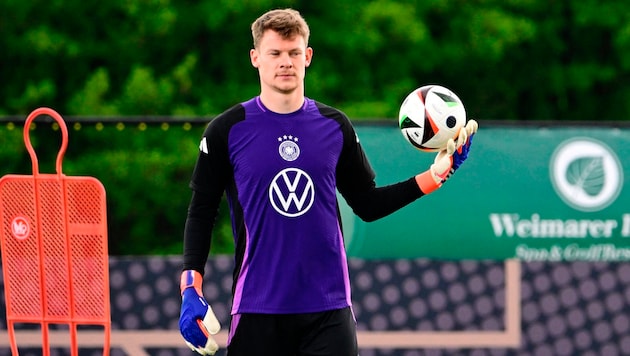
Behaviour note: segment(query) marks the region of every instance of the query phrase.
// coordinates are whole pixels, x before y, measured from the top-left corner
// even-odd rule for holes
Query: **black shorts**
[[[356,323],[350,307],[342,309],[315,313],[301,314],[239,314],[232,317],[230,332],[232,336],[227,349],[227,356],[358,356],[358,349],[356,335]]]

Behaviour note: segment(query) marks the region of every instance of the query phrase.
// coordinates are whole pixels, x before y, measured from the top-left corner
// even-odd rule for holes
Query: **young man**
[[[227,351],[229,356],[280,356],[309,355],[356,356],[358,351],[354,316],[352,312],[348,269],[336,196],[336,188],[359,217],[371,222],[393,212],[440,187],[446,179],[466,158],[477,124],[471,119],[456,141],[451,140],[447,149],[437,154],[435,161],[427,171],[393,185],[376,188],[373,173],[349,120],[341,111],[305,97],[304,88],[305,72],[313,57],[313,49],[308,46],[309,28],[299,13],[291,8],[266,12],[252,24],[254,48],[250,52],[251,63],[258,71],[260,79],[260,95],[229,109],[210,122],[203,135],[198,158],[190,183],[192,194],[184,234],[184,265],[181,280],[182,304],[179,328],[187,344],[202,355],[213,355],[219,347],[211,336],[219,331],[220,325],[202,294],[202,277],[210,247],[211,233],[222,195],[225,191],[229,204],[235,242],[235,263],[232,306]]]

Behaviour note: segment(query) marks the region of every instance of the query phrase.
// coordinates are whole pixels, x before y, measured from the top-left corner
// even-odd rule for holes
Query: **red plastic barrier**
[[[106,199],[104,186],[96,179],[91,177],[66,176],[62,172],[62,160],[68,144],[68,133],[64,120],[57,112],[49,108],[38,108],[27,117],[24,127],[24,141],[32,162],[33,175],[6,175],[0,178],[0,222],[2,226],[0,236],[5,295],[7,310],[7,325],[13,355],[19,355],[15,330],[15,323],[40,324],[42,333],[42,347],[44,356],[50,354],[48,336],[50,324],[65,324],[69,326],[71,354],[78,355],[77,326],[82,325],[98,325],[104,328],[104,355],[109,355],[111,328],[107,239]],[[56,159],[56,174],[40,174],[36,155],[29,136],[31,122],[40,115],[48,115],[58,123],[62,133],[62,143]]]

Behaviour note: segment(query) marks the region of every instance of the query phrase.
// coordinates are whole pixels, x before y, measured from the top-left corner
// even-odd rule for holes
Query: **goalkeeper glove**
[[[473,137],[477,131],[478,127],[478,123],[474,120],[469,120],[465,127],[459,131],[457,141],[449,139],[447,143],[446,148],[438,152],[430,169],[416,176],[416,182],[424,194],[428,194],[441,187],[444,182],[459,168],[468,157]]]
[[[202,295],[201,287],[203,278],[198,271],[191,270],[187,270],[182,273],[180,285],[182,300],[181,310],[179,323],[180,331],[186,343],[192,350],[197,352],[202,355],[214,355],[218,349],[218,345],[211,335],[217,334],[220,330],[221,326],[210,306]]]

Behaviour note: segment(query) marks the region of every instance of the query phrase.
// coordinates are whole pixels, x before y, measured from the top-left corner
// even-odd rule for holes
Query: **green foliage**
[[[110,87],[110,81],[108,71],[104,68],[98,68],[87,80],[83,88],[79,88],[79,90],[70,100],[68,104],[68,108],[70,112],[80,113],[85,112],[97,116],[108,116],[117,115],[118,113],[116,106],[106,103],[106,95]]]
[[[114,253],[132,254],[181,253],[181,245],[188,201],[190,194],[188,183],[198,151],[198,143],[201,133],[198,126],[194,131],[190,125],[170,126],[166,130],[159,126],[145,124],[141,123],[134,127],[107,123],[99,131],[95,125],[87,126],[79,131],[74,132],[72,146],[76,149],[68,152],[66,174],[81,175],[91,175],[99,178],[107,190],[110,243],[110,248]]]
[[[261,13],[272,8],[293,7],[301,11],[311,26],[311,44],[315,50],[314,61],[307,76],[307,95],[339,107],[355,118],[395,117],[400,100],[414,88],[429,83],[439,83],[451,88],[462,97],[471,116],[481,119],[627,120],[630,115],[628,100],[630,89],[626,84],[630,74],[630,4],[620,1],[549,2],[540,0],[516,1],[481,0],[471,1],[360,0],[351,2],[284,0],[229,1],[115,0],[105,2],[57,1],[4,1],[0,6],[0,76],[4,80],[0,92],[0,114],[25,114],[37,106],[51,106],[66,114],[94,116],[133,115],[215,115],[237,102],[258,94],[257,74],[249,62],[250,24]]]

